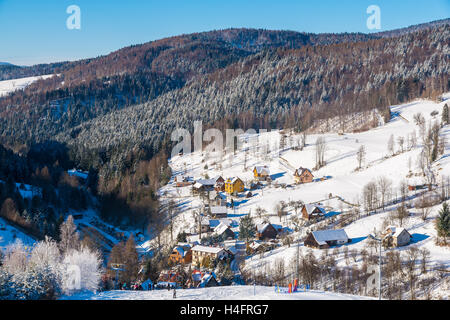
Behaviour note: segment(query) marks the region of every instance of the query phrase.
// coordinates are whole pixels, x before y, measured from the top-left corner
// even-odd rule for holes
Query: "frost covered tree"
[[[66,254],[63,261],[65,268],[63,284],[63,288],[64,292],[69,294],[78,291],[87,291],[96,292],[99,286],[101,277],[101,265],[102,261],[98,252],[94,251],[84,245],[78,250],[72,250]]]
[[[10,245],[6,248],[6,252],[3,259],[3,268],[7,271],[12,274],[23,272],[27,269],[29,253],[25,248],[21,240],[16,240],[16,242]]]
[[[325,164],[325,160],[326,142],[324,137],[318,137],[316,141],[316,168],[318,169],[324,166]]]
[[[61,225],[60,230],[60,240],[59,245],[62,252],[62,253],[66,253],[71,250],[74,249],[78,249],[79,247],[79,236],[77,231],[76,230],[77,228],[74,222],[72,215],[70,215],[65,222]]]

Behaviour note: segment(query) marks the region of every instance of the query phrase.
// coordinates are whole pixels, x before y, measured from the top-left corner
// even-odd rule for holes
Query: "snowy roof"
[[[256,226],[258,232],[260,233],[264,232],[267,228],[268,226],[269,228],[270,223],[266,223],[264,224],[260,224]]]
[[[227,212],[227,207],[225,206],[213,206],[215,207],[211,207],[211,213],[214,214],[226,214]]]
[[[399,228],[394,226],[390,226],[385,230],[390,230],[391,236],[393,237],[397,237],[404,231],[408,232],[405,228],[401,227]]]
[[[70,176],[76,176],[78,177],[86,180],[88,177],[88,172],[84,172],[79,170],[73,169],[67,171]]]
[[[204,186],[203,185],[203,184],[197,182],[192,186],[197,189],[198,189]]]
[[[215,185],[215,181],[217,180],[214,179],[200,179],[196,181],[196,185],[197,183],[199,184],[207,186],[211,186]]]
[[[185,257],[186,253],[189,251],[190,247],[190,245],[180,246],[180,245],[174,248],[174,252],[175,250],[183,257]]]
[[[219,235],[223,234],[229,227],[229,226],[221,222],[215,229],[214,232]]]
[[[308,172],[312,174],[311,170],[307,168],[299,167],[300,168],[296,169],[296,172],[300,175],[301,175],[305,172]]]
[[[198,245],[193,248],[192,247],[192,251],[203,252],[217,254],[225,249],[218,247],[211,247],[199,245]]]
[[[232,177],[227,179],[229,180],[229,181],[234,184],[237,180],[240,180],[239,177]]]
[[[212,278],[216,279],[216,276],[214,272],[207,272],[209,273],[205,273],[202,277],[201,282],[199,285],[199,287],[204,287],[211,279]]]
[[[312,234],[316,241],[320,244],[326,244],[327,241],[331,241],[338,240],[348,241],[348,237],[344,229],[339,229],[337,230],[329,230],[313,231]]]
[[[305,208],[308,214],[311,214],[316,208],[320,210],[322,214],[325,214],[326,212],[322,207],[315,205],[311,204],[307,204],[306,203]]]
[[[269,175],[270,173],[270,171],[268,167],[266,166],[256,166],[255,169],[258,174],[265,174]]]

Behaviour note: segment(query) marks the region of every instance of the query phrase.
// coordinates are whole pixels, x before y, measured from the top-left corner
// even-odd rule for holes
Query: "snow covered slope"
[[[38,80],[42,79],[46,79],[51,77],[54,75],[42,75],[44,76],[39,76],[23,78],[10,80],[0,81],[0,97],[5,96],[14,91],[23,89],[32,83]]]
[[[242,148],[229,158],[217,156],[213,154],[196,152],[174,157],[169,161],[175,176],[184,175],[195,179],[220,175],[224,178],[239,176],[245,183],[253,180],[253,166],[265,165],[269,167],[273,183],[262,189],[253,190],[253,197],[247,198],[243,195],[233,198],[235,208],[228,211],[228,217],[238,222],[244,216],[251,213],[257,225],[265,220],[289,230],[294,239],[299,239],[316,226],[301,227],[299,231],[295,232],[295,219],[298,215],[293,208],[288,207],[287,215],[281,219],[275,213],[275,205],[281,201],[287,202],[301,200],[305,203],[320,203],[327,211],[327,219],[331,221],[352,208],[351,204],[360,203],[363,189],[366,184],[381,177],[386,177],[392,181],[393,198],[400,196],[399,187],[403,181],[412,186],[425,183],[418,163],[418,159],[423,147],[420,137],[420,130],[414,119],[414,114],[421,113],[427,126],[436,120],[440,121],[444,104],[449,102],[450,94],[445,94],[443,102],[438,103],[426,100],[418,100],[406,104],[391,107],[392,119],[387,123],[365,132],[338,134],[312,134],[307,137],[306,147],[301,151],[291,147],[300,139],[299,135],[287,133],[286,146],[281,150],[268,155],[257,151],[251,140],[263,136],[269,139],[279,139],[280,132],[270,132],[247,137]],[[410,216],[403,225],[413,236],[411,245],[394,250],[403,251],[414,245],[420,249],[425,248],[430,251],[430,267],[441,266],[450,268],[450,248],[437,246],[434,222],[441,205],[433,206],[427,220],[423,222],[418,209],[411,207]],[[202,199],[191,194],[191,187],[176,188],[173,178],[170,183],[159,190],[163,204],[173,200],[178,206],[178,212],[174,225],[174,235],[181,231],[189,231],[195,228],[193,211],[202,209]],[[396,205],[389,205],[383,213],[378,210],[377,214],[361,218],[345,226],[346,233],[354,240],[346,246],[350,249],[362,250],[367,245],[367,236],[375,229],[381,231],[389,217],[389,212],[396,209]],[[245,270],[256,270],[272,264],[278,259],[283,259],[287,266],[297,253],[297,243],[290,246],[283,246],[261,256],[256,255],[245,260]],[[315,165],[316,140],[319,136],[326,139],[325,166],[318,170],[312,170],[317,181],[302,185],[295,185],[292,173],[293,168],[304,167],[312,169]],[[445,151],[431,166],[437,184],[441,182],[441,178],[450,176],[450,126],[444,126],[440,132],[441,138],[447,140]],[[356,170],[358,164],[356,156],[358,149],[364,144],[366,152],[365,160],[361,169]],[[396,154],[392,157],[388,149],[388,140],[394,136]],[[410,149],[406,148],[408,139],[414,134],[418,143]],[[346,266],[341,247],[341,252],[337,260],[338,266]],[[408,192],[412,206],[419,191]],[[268,211],[260,217],[256,214],[258,206]],[[398,137],[403,137],[405,141],[402,153]],[[300,244],[298,249],[305,254],[309,249]],[[222,193],[222,197],[230,203],[232,198]],[[323,251],[313,249],[314,254],[318,257]],[[168,231],[164,237],[168,244],[170,237]],[[441,292],[445,296],[450,296],[445,288]],[[354,265],[359,266],[362,260],[358,258]]]
[[[274,287],[268,287],[256,286],[254,295],[254,290],[253,286],[230,286],[226,287],[218,287],[195,289],[181,289],[177,290],[177,300],[365,300],[374,298],[318,291],[297,292],[292,294],[276,293]],[[153,291],[108,291],[95,294],[83,294],[63,297],[62,300],[173,300],[173,292],[165,290],[155,290]]]
[[[0,251],[6,251],[7,247],[17,241],[21,241],[25,246],[30,247],[34,245],[35,241],[34,239],[7,223],[4,219],[0,218]]]

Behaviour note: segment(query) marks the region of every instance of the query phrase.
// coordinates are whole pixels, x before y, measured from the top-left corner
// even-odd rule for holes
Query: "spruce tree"
[[[241,240],[245,240],[248,242],[249,239],[254,237],[254,236],[256,232],[256,227],[250,215],[247,215],[241,219],[239,229],[239,237]]]
[[[126,282],[131,282],[135,281],[138,275],[139,267],[139,259],[138,254],[136,249],[136,245],[133,234],[128,239],[125,245],[124,250],[125,278]]]
[[[442,206],[442,208],[439,212],[439,216],[436,221],[436,227],[438,234],[438,236],[443,238],[445,243],[446,241],[446,237],[450,236],[450,211],[447,203],[445,201]]]
[[[446,103],[443,108],[442,115],[442,122],[447,125],[447,123],[448,125],[450,121],[449,114],[448,106]]]

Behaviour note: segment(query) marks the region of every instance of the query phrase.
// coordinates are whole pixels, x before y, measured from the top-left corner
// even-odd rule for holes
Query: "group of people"
[[[126,282],[123,283],[119,283],[119,286],[120,290],[124,290],[143,291],[144,289],[141,283],[138,282],[131,284],[129,287]],[[169,283],[166,287],[169,292],[173,287],[173,297],[175,300],[176,296],[176,288],[171,286]],[[149,285],[147,290],[154,290],[158,288],[154,288],[152,284],[150,287]]]

